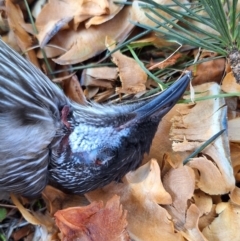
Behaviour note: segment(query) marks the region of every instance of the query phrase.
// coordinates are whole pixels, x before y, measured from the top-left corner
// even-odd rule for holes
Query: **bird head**
[[[128,172],[136,169],[140,164],[143,158],[144,153],[149,151],[153,139],[159,124],[162,118],[176,103],[183,94],[189,83],[191,76],[190,71],[187,74],[157,96],[144,101],[136,103],[124,105],[105,105],[93,104],[90,106],[81,106],[73,104],[73,110],[72,117],[70,121],[71,127],[71,132],[62,140],[58,159],[56,159],[54,167],[50,170],[55,181],[62,184],[63,188],[72,190],[78,193],[84,193],[106,184],[114,180],[119,180]]]

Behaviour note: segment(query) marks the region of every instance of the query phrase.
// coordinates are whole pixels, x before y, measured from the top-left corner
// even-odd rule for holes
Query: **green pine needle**
[[[197,3],[193,3],[192,5],[182,4],[180,0],[173,0],[176,6],[180,7],[182,10],[177,10],[173,9],[173,5],[161,5],[151,0],[143,0],[142,8],[146,9],[152,14],[146,13],[147,17],[157,24],[155,27],[147,26],[143,24],[135,23],[139,26],[149,30],[155,31],[169,40],[202,48],[219,53],[220,55],[227,56],[229,51],[234,48],[240,46],[240,38],[239,14],[237,11],[237,4],[238,0],[226,0],[227,9],[226,11],[221,0],[201,0]],[[218,33],[207,31],[202,28],[196,26],[192,21],[196,21],[210,27]],[[162,16],[157,10],[162,10],[171,16],[171,18]],[[208,16],[203,16],[198,13],[204,9]],[[177,20],[184,24],[184,28],[175,21]],[[159,19],[165,20],[160,22]]]
[[[217,139],[225,130],[226,129],[224,129],[220,131],[209,139],[203,144],[198,148],[190,155],[183,161],[183,165],[185,165],[193,158],[209,145]]]

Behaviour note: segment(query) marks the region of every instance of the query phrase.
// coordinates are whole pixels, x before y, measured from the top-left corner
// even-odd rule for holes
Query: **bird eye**
[[[114,147],[108,148],[110,147],[106,147],[101,151],[107,155],[112,156],[116,155],[116,151]]]

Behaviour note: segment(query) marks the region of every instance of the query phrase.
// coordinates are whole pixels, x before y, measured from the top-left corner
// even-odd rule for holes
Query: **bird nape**
[[[144,153],[149,151],[153,139],[159,123],[164,115],[171,109],[183,94],[189,83],[191,76],[189,72],[156,97],[133,104],[119,105],[104,105],[94,104],[83,106],[69,100],[60,89],[49,80],[42,72],[0,40],[0,155],[0,191],[18,194],[29,197],[33,197],[39,195],[46,185],[50,183],[70,192],[81,194],[103,186],[113,181],[118,181],[128,172],[136,169],[141,163]]]

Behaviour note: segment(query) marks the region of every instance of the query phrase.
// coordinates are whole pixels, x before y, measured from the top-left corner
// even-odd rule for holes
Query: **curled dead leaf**
[[[74,75],[70,77],[72,78],[63,81],[62,86],[63,89],[65,94],[72,100],[82,105],[87,105],[87,102],[82,89],[79,83],[78,79],[76,75]]]
[[[165,12],[165,11],[158,9],[159,8],[153,9],[160,15],[158,16],[157,15],[152,12],[148,8],[152,8],[153,6],[144,2],[134,0],[132,6],[132,13],[131,20],[135,22],[141,23],[145,25],[154,27],[157,25],[155,21],[162,23],[164,22],[164,19],[160,17],[158,17],[161,16],[162,16],[166,18],[170,18],[170,15]],[[154,0],[154,2],[155,2],[162,5],[171,5],[175,6],[172,8],[177,11],[181,9],[182,11],[183,9],[178,5],[174,5],[174,1],[170,0]],[[182,0],[181,3],[186,5],[187,6],[188,1],[186,0]],[[151,20],[146,14],[148,14],[156,21]],[[144,5],[149,7],[147,8],[145,7],[144,6]]]
[[[198,208],[195,204],[191,204],[186,213],[186,222],[184,226],[184,231],[181,231],[181,232],[186,239],[190,241],[192,240],[197,241],[208,241],[200,231],[198,225],[200,214],[200,212]]]
[[[127,174],[122,183],[112,183],[105,187],[89,193],[85,195],[91,202],[97,200],[102,200],[105,202],[111,198],[115,194],[119,195],[121,203],[128,213],[127,218],[128,224],[127,229],[132,239],[140,241],[183,241],[183,237],[179,234],[175,232],[171,218],[167,211],[156,202],[159,196],[158,191],[162,189],[160,182],[160,178],[159,167],[156,160],[151,160],[150,163],[145,164],[144,166],[134,172]]]
[[[89,241],[130,241],[128,234],[126,230],[127,223],[126,218],[127,213],[122,209],[122,205],[120,203],[119,197],[115,195],[109,201],[108,200],[104,208],[103,202],[95,202],[85,207],[77,207],[60,210],[55,214],[56,220],[57,225],[61,231],[63,238],[63,240],[68,241],[80,240]]]
[[[174,202],[170,205],[165,206],[166,210],[169,212],[173,219],[175,226],[177,230],[182,230],[186,221],[186,212],[188,208],[188,202],[192,197],[194,192],[195,186],[195,177],[194,172],[191,167],[185,166],[184,166],[174,169],[170,169],[170,170],[163,178],[163,184],[166,190],[171,196]]]
[[[228,93],[231,93],[240,92],[240,84],[237,83],[235,78],[232,72],[229,72],[225,77],[223,80],[221,88],[222,90]]]
[[[213,202],[211,196],[207,195],[207,194],[200,190],[196,190],[193,197],[194,201],[194,202],[198,208],[201,216],[205,214],[207,214],[212,211],[211,210],[213,205]]]
[[[134,187],[136,196],[137,195],[142,195],[140,194],[144,191],[143,190],[149,193],[149,198],[150,198],[157,203],[163,205],[170,204],[172,203],[172,199],[168,192],[164,189],[162,182],[160,178],[160,169],[158,164],[156,160],[152,159],[151,161],[140,167],[134,172],[130,172],[126,175],[124,180],[122,181],[128,183],[132,186],[132,189]],[[139,193],[136,192],[138,191]]]
[[[111,96],[115,93],[113,88],[111,89],[107,89],[107,90],[97,94],[94,98],[94,101],[97,102],[103,102],[105,101]]]
[[[82,73],[81,82],[82,86],[91,87],[102,87],[107,89],[112,88],[113,88],[113,85],[116,80],[118,75],[117,68],[105,67],[101,67],[97,68],[92,68],[84,69]]]
[[[145,162],[146,162],[151,158],[156,158],[160,164],[160,165],[162,169],[162,163],[165,159],[162,157],[167,157],[165,160],[166,161],[173,167],[175,168],[182,165],[183,160],[191,153],[185,151],[183,152],[174,152],[172,148],[172,142],[169,137],[169,135],[172,124],[171,120],[177,116],[179,115],[179,111],[183,109],[183,105],[181,104],[177,104],[164,116],[160,123],[152,143],[149,154],[145,154],[144,161]]]
[[[215,208],[216,210],[216,206],[217,205],[213,204],[210,212],[207,214],[200,217],[198,225],[200,230],[202,231],[203,229],[212,223],[212,222],[215,218],[217,214],[216,213]]]
[[[79,26],[79,28],[75,31],[70,29],[61,31],[50,41],[50,44],[57,46],[68,51],[62,55],[58,58],[53,60],[57,63],[62,65],[79,63],[84,61],[100,53],[106,49],[105,42],[105,37],[109,36],[119,42],[121,42],[126,39],[130,32],[135,26],[129,22],[129,18],[131,10],[130,7],[124,7],[113,19],[102,24],[96,26],[92,26],[87,29],[83,26]],[[45,47],[46,55],[49,57],[56,57],[57,51],[52,52],[52,48]]]
[[[59,1],[55,0],[50,0],[43,8],[36,20],[36,26],[39,32],[37,36],[41,47],[45,46],[48,41],[63,27],[73,19],[74,23],[74,29],[76,30],[79,24],[86,19],[92,16],[106,14],[109,10],[109,5],[107,0],[98,1],[94,0],[88,1],[90,0],[82,0],[78,1],[72,0]]]
[[[89,202],[85,199],[87,198],[78,195],[74,195],[66,194],[59,190],[53,187],[48,185],[43,191],[42,193],[42,197],[46,203],[47,209],[52,216],[59,210],[61,209],[65,209],[70,207],[85,206],[89,204]]]
[[[228,129],[229,141],[233,142],[237,142],[240,143],[240,117],[238,117],[233,119],[232,119],[228,121]]]
[[[221,170],[220,171],[217,165],[213,162],[205,157],[201,157],[197,158],[194,158],[187,164],[191,167],[197,169],[199,173],[200,173],[199,178],[197,181],[197,186],[202,190],[207,193],[212,194],[222,194],[227,193],[233,189],[234,187],[234,183],[230,182],[228,183],[227,184],[225,179]]]
[[[112,53],[112,61],[117,65],[119,72],[119,76],[122,83],[122,87],[120,88],[116,88],[116,92],[119,93],[126,93],[131,94],[131,93],[135,94],[142,91],[146,90],[146,87],[147,75],[145,72],[133,58],[128,57],[124,55],[119,51],[115,51],[117,52]],[[106,41],[106,45],[110,51],[113,51],[116,46],[114,40],[107,36]]]
[[[194,76],[192,83],[194,86],[197,85],[203,84],[207,82],[215,82],[220,83],[223,77],[225,69],[226,63],[226,62],[225,58],[220,58],[216,59],[215,59],[207,61],[202,61],[204,62],[188,67],[190,68],[187,69],[192,71]],[[212,52],[206,51],[205,51],[199,56],[199,60],[204,60],[208,58],[212,58],[216,56],[217,56],[217,54]],[[196,50],[194,54],[194,55],[198,55],[198,50]]]
[[[216,208],[217,216],[210,225],[203,229],[202,234],[206,237],[208,241],[220,241],[225,240],[238,241],[240,238],[240,228],[239,230],[240,217],[239,212],[240,214],[240,206],[232,203],[230,202],[226,202],[228,203],[219,203]]]
[[[193,198],[194,203],[195,203],[199,210],[200,214],[200,218],[198,224],[199,229],[202,231],[202,229],[209,225],[214,219],[216,217],[215,206],[213,203],[213,200],[211,196],[198,189],[197,191],[196,189]]]
[[[230,143],[231,157],[232,164],[234,173],[234,176],[236,180],[236,182],[240,182],[240,144],[238,143]]]
[[[194,105],[182,105],[181,110],[179,107],[179,114],[172,119],[173,122],[170,134],[172,140],[176,142],[173,146],[174,150],[183,151],[189,150],[189,144],[186,149],[182,147],[185,139],[191,142],[198,142],[200,146],[211,137],[220,131],[220,130],[227,129],[227,110],[225,104],[224,99],[218,98],[216,99],[211,99],[198,102]],[[198,187],[205,192],[211,194],[223,194],[232,190],[235,185],[235,181],[231,164],[230,157],[229,141],[228,140],[227,133],[225,132],[210,145],[201,152],[210,157],[208,160],[204,158],[197,159],[193,159],[194,163],[191,161],[188,165],[196,169],[201,173],[200,178],[198,181]],[[198,97],[204,97],[210,95],[214,95],[219,94],[220,88],[218,84],[214,83],[207,83],[195,87],[195,91],[200,93]],[[211,180],[216,180],[216,176],[218,179],[217,183]],[[196,143],[193,144],[196,148]]]
[[[21,203],[15,195],[11,194],[11,199],[14,204],[15,204],[19,211],[27,222],[31,223],[29,224],[37,225],[37,229],[42,235],[41,237],[45,239],[46,240],[50,240],[54,237],[57,230],[54,222],[52,218],[48,213],[44,214],[44,215],[40,213],[34,212],[30,213]]]
[[[229,195],[232,202],[237,205],[240,206],[240,188],[236,186],[235,187],[231,192]]]
[[[11,199],[12,201],[16,206],[21,213],[22,215],[25,219],[26,220],[30,223],[34,225],[40,225],[42,224],[40,220],[29,212],[28,210],[23,207],[25,206],[23,206],[15,195],[11,194]]]
[[[115,0],[109,0],[109,9],[108,14],[106,14],[99,16],[95,16],[91,18],[85,23],[85,27],[88,28],[92,25],[98,25],[110,20],[115,17],[115,16],[124,6],[124,2],[126,2],[126,0],[122,1],[122,4],[117,4],[113,1]]]
[[[149,70],[152,70],[156,68],[163,69],[169,66],[171,66],[175,64],[180,57],[182,57],[182,54],[180,53],[176,53],[170,56],[166,59],[158,63],[152,64],[149,68]]]
[[[17,4],[13,4],[11,0],[7,0],[6,3],[6,9],[8,16],[8,22],[10,27],[13,31],[19,47],[24,52],[29,49],[32,45],[32,39],[30,36],[23,27],[24,24],[25,26],[24,18],[22,12],[20,8]],[[26,51],[26,55],[31,62],[37,67],[40,68],[36,55],[34,51],[35,50],[31,50],[27,52]]]

